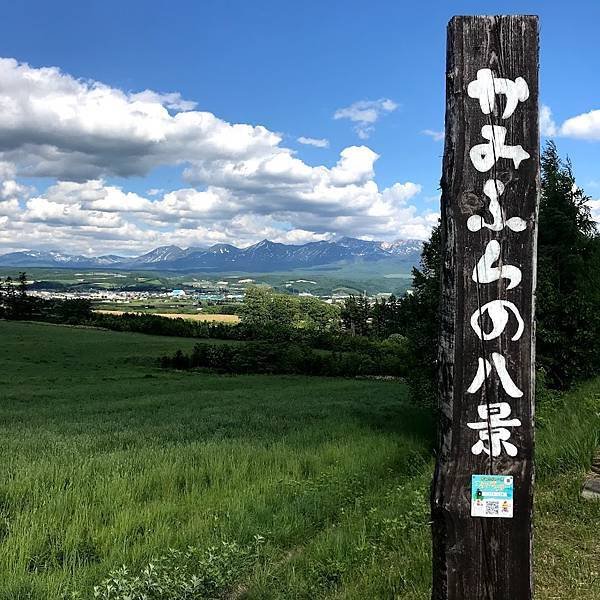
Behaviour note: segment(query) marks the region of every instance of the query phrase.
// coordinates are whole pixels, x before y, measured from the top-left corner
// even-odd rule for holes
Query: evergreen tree
[[[434,405],[437,394],[437,371],[436,371],[439,335],[439,313],[441,289],[440,284],[442,259],[441,254],[441,229],[439,223],[433,230],[429,241],[424,243],[419,268],[413,268],[413,287],[400,303],[400,310],[403,326],[401,331],[408,339],[410,363],[408,381],[413,397],[420,402]]]
[[[401,332],[401,319],[398,298],[393,294],[386,298],[377,299],[371,308],[372,330],[375,337],[382,339],[386,339],[391,335],[396,334]]]
[[[598,373],[600,356],[600,324],[598,315],[600,286],[600,241],[588,204],[589,198],[576,184],[571,163],[560,159],[554,142],[549,141],[544,149],[541,161],[541,176],[542,190],[540,202],[538,244],[537,325],[537,362],[546,372],[554,387],[566,388],[574,381]]]
[[[17,312],[17,298],[16,289],[13,278],[11,276],[7,276],[3,284],[2,295],[2,316],[7,319],[12,319],[16,318]]]
[[[20,272],[18,278],[18,292],[20,299],[24,302],[26,298],[27,294],[26,292],[27,288],[27,278],[25,272]]]
[[[25,319],[31,317],[33,303],[31,298],[26,294],[27,286],[27,278],[25,272],[20,272],[16,282],[9,276],[6,277],[4,284],[0,293],[0,303],[1,307],[0,312],[3,317],[9,319]]]
[[[341,311],[340,316],[344,328],[350,331],[353,336],[356,335],[366,336],[369,332],[369,325],[371,317],[371,311],[368,299],[364,296],[352,296],[346,299]]]

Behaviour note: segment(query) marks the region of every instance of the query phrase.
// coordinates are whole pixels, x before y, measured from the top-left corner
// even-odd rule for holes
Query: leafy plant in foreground
[[[216,598],[233,585],[259,556],[259,547],[263,540],[262,536],[255,536],[255,546],[240,546],[233,542],[222,541],[220,545],[203,550],[191,546],[185,551],[173,549],[150,563],[137,573],[124,566],[111,572],[107,578],[99,585],[94,587],[94,598],[101,600],[195,600]]]

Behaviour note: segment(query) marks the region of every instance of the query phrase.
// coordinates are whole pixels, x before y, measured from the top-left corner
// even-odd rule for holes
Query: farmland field
[[[167,318],[180,318],[195,321],[217,322],[234,324],[239,322],[240,318],[236,315],[212,313],[198,313],[194,314],[186,313],[166,313],[156,312],[151,314]],[[147,311],[137,311],[107,310],[97,309],[93,312],[108,314],[121,315],[130,312],[139,314],[143,314]]]
[[[387,259],[380,261],[360,261],[284,272],[260,273],[220,273],[206,272],[186,273],[151,271],[125,271],[111,270],[26,267],[21,268],[0,266],[0,277],[10,276],[16,280],[20,271],[26,271],[29,279],[35,281],[44,289],[75,292],[92,289],[112,290],[123,289],[129,290],[140,289],[157,291],[183,287],[188,288],[197,284],[203,287],[216,285],[218,280],[225,280],[232,284],[250,278],[252,284],[266,284],[281,292],[310,292],[316,295],[328,295],[336,292],[360,294],[365,291],[370,294],[389,292],[401,295],[410,287],[410,274],[415,261],[413,256],[395,259]]]
[[[0,599],[37,600],[93,596],[93,588],[123,563],[133,574],[170,549],[214,547],[209,575],[215,579],[216,597],[258,599],[424,599],[429,597],[430,555],[427,491],[431,475],[432,422],[427,412],[410,406],[402,383],[384,381],[268,376],[226,376],[160,370],[156,365],[157,356],[191,348],[199,340],[162,337],[32,323],[0,322],[1,356],[0,448],[2,455],[0,486]],[[564,399],[545,399],[540,408],[536,529],[537,599],[594,599],[600,584],[599,504],[580,502],[578,491],[600,431],[600,383],[596,380]]]

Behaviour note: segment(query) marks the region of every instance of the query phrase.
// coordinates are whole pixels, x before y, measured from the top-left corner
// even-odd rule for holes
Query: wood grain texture
[[[538,63],[538,19],[532,16],[454,17],[448,25],[446,91],[446,131],[442,181],[442,233],[444,249],[439,367],[440,395],[440,418],[437,461],[432,492],[433,572],[433,600],[524,600],[532,598],[532,536],[534,380],[534,307],[537,223],[539,195]],[[522,425],[511,430],[511,440],[519,449],[516,457],[503,454],[492,459],[485,454],[475,455],[470,450],[479,437],[466,423],[478,421],[478,404],[510,401],[513,417],[520,418]],[[471,474],[514,475],[514,515],[513,519],[470,517]],[[478,70],[490,68],[496,77],[509,79],[524,78],[529,88],[529,99],[519,103],[511,117],[503,120],[504,99],[498,94],[494,112],[484,115],[478,101],[467,94],[468,83],[476,79]],[[517,305],[526,327],[519,341],[511,341],[515,321],[510,321],[502,336],[482,343],[470,325],[471,315],[483,304],[500,298]],[[506,145],[520,145],[531,155],[516,168],[511,160],[500,158],[489,172],[478,172],[468,154],[474,145],[485,143],[481,130],[484,125],[500,125],[507,128]],[[469,231],[466,225],[468,217],[476,213],[491,222],[488,199],[483,193],[484,183],[492,177],[506,185],[501,200],[504,218],[518,216],[526,220],[527,227],[519,233],[509,229]],[[472,272],[490,240],[498,240],[501,248],[500,265],[516,265],[522,272],[522,282],[509,291],[505,277],[487,284],[473,282]],[[466,393],[477,369],[478,357],[489,357],[493,351],[504,355],[510,376],[523,392],[522,398],[508,398],[496,376],[490,376],[479,394]]]

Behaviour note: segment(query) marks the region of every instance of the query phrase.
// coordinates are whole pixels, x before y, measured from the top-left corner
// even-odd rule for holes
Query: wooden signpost
[[[539,185],[538,74],[538,20],[535,16],[454,17],[448,25],[445,147],[442,182],[442,214],[443,258],[440,360],[441,405],[438,455],[432,494],[433,561],[433,600],[530,600],[532,596],[532,530],[534,379],[534,308],[537,219]]]

